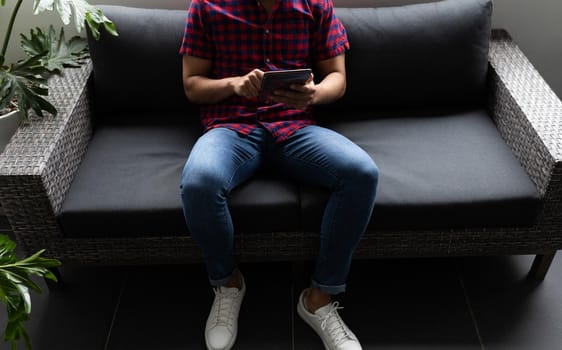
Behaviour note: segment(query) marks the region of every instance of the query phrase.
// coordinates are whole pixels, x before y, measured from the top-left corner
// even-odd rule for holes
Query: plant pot
[[[22,116],[18,109],[8,113],[0,116],[0,154],[3,152],[6,146],[9,142],[11,138],[21,124]]]

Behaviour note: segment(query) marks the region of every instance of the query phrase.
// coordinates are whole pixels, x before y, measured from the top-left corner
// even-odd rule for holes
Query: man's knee
[[[216,174],[209,172],[203,172],[199,171],[195,172],[186,171],[182,176],[180,185],[182,198],[184,200],[196,200],[198,201],[213,200],[224,194],[224,184],[222,179]]]
[[[362,163],[360,167],[359,174],[359,179],[367,192],[368,191],[373,192],[373,196],[376,192],[379,178],[379,169],[373,161],[369,159],[371,161]]]
[[[349,164],[348,169],[347,176],[353,179],[354,182],[359,183],[365,186],[376,188],[378,183],[379,175],[379,169],[369,156],[367,156],[361,159],[357,159]]]

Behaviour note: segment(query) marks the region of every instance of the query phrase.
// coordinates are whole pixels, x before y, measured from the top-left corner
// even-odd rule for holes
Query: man
[[[331,0],[192,0],[186,22],[185,34],[180,52],[183,56],[183,82],[187,98],[193,102],[201,104],[201,119],[205,132],[196,143],[186,163],[181,180],[182,198],[186,223],[193,238],[202,248],[211,284],[215,287],[215,298],[206,324],[205,339],[209,350],[230,349],[236,340],[238,316],[246,285],[234,259],[233,250],[234,229],[227,204],[227,197],[231,190],[251,177],[266,163],[293,180],[327,187],[331,192],[321,225],[321,246],[310,288],[301,293],[297,307],[299,316],[318,333],[327,349],[361,349],[360,343],[338,315],[338,303],[331,301],[332,296],[344,291],[353,252],[366,228],[372,213],[378,179],[378,170],[372,159],[355,144],[335,132],[315,125],[312,113],[313,105],[331,103],[344,95],[346,85],[345,54],[349,47],[344,27],[335,16]],[[286,69],[313,68],[318,76],[317,85],[312,77],[304,84],[292,84],[289,89],[276,91],[265,102],[258,98],[264,71]]]

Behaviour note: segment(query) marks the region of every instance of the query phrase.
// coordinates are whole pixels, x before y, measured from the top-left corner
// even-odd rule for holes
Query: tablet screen
[[[309,78],[311,73],[312,73],[311,69],[298,69],[294,70],[287,70],[271,71],[265,72],[262,81],[259,99],[263,101],[276,90],[283,89],[289,89],[290,84],[304,84]]]

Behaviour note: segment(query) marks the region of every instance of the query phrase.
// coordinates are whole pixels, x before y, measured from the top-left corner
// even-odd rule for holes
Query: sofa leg
[[[50,291],[54,291],[63,287],[64,286],[64,282],[62,276],[59,269],[55,267],[54,267],[47,269],[56,276],[57,280],[57,282],[55,282],[51,280],[46,278],[44,279],[49,290]]]
[[[556,251],[549,253],[540,255],[536,255],[529,273],[529,278],[538,281],[542,281],[545,277],[552,262],[556,253]]]

